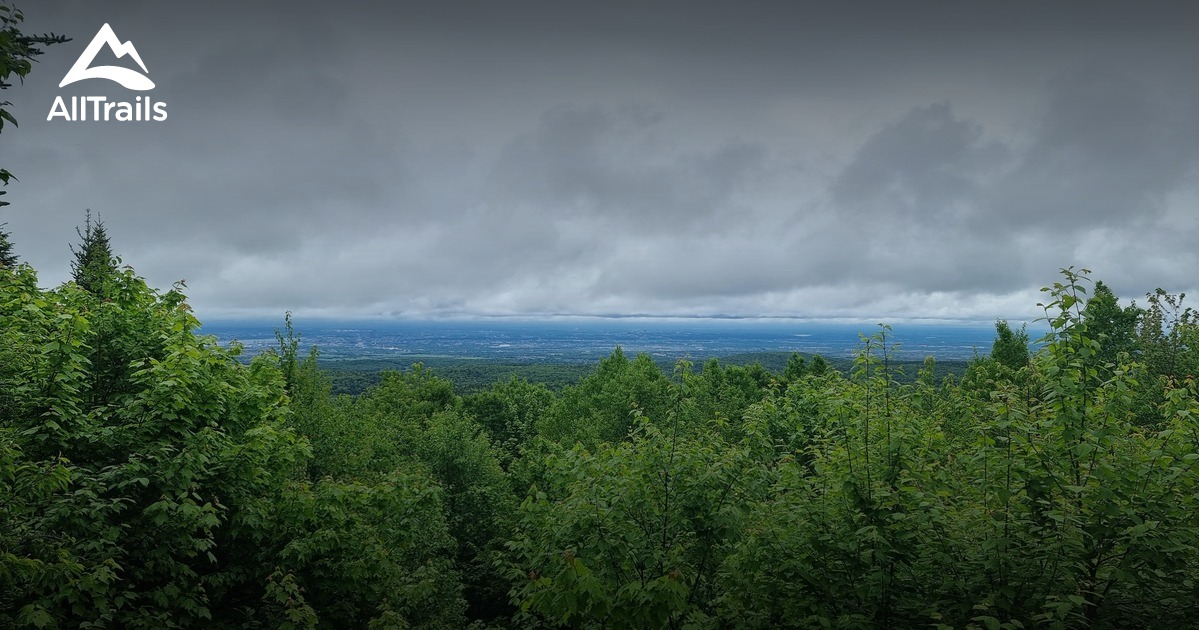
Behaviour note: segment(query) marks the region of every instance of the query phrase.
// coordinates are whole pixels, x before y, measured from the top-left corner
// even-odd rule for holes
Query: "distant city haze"
[[[757,353],[787,353],[818,354],[830,358],[848,358],[864,347],[860,336],[879,333],[880,327],[864,323],[821,323],[754,321],[588,319],[580,321],[412,321],[406,322],[320,321],[295,323],[303,351],[315,345],[324,359],[392,359],[403,363],[434,359],[481,359],[493,362],[539,363],[592,363],[621,347],[627,354],[647,353],[659,361],[689,360],[700,363],[709,358],[726,358]],[[888,351],[900,360],[919,361],[931,355],[939,360],[959,361],[990,353],[995,334],[994,327],[922,323],[902,325],[887,331]],[[223,345],[236,340],[245,346],[247,358],[267,348],[278,348],[274,325],[264,322],[218,322],[204,326],[200,333],[214,335]]]

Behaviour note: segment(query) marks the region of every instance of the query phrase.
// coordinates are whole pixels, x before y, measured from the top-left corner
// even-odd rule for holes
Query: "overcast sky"
[[[1186,3],[1006,2],[563,2],[253,2],[102,2],[21,0],[27,31],[65,32],[75,40],[49,49],[24,84],[4,92],[21,126],[0,133],[0,164],[17,175],[1,213],[19,253],[49,287],[67,279],[74,231],[88,207],[102,216],[121,258],[159,288],[183,278],[200,319],[279,315],[436,317],[470,315],[621,314],[903,318],[1036,318],[1040,287],[1056,280],[1060,266],[1085,266],[1127,298],[1157,288],[1189,292],[1199,280],[1199,13]],[[143,94],[97,78],[58,88],[65,73],[106,21],[121,41],[132,41],[157,87]],[[168,106],[166,122],[46,122],[55,96],[98,95],[125,102],[146,94]],[[105,50],[95,61],[135,67]]]

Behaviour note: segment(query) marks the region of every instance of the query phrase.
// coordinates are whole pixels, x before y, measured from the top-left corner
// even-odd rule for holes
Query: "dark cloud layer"
[[[474,2],[386,3],[81,2],[40,0],[24,3],[29,30],[66,32],[76,40],[48,51],[25,84],[8,91],[21,125],[0,137],[0,160],[19,176],[4,214],[21,254],[52,284],[67,277],[70,241],[86,207],[101,212],[124,259],[160,287],[185,278],[200,316],[276,315],[285,309],[337,316],[615,314],[993,318],[1036,316],[1037,291],[1065,265],[1086,265],[1128,297],[1154,288],[1193,289],[1199,262],[1199,88],[1192,76],[1199,59],[1192,30],[1199,13],[1183,3],[651,3]],[[128,101],[132,94],[109,82],[87,81],[59,89],[56,84],[103,22],[136,46],[157,85],[151,96],[170,105],[167,122],[140,124],[46,122],[53,97],[99,93]]]

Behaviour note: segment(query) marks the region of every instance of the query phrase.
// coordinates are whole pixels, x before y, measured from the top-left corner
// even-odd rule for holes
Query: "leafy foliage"
[[[103,300],[71,283],[50,291],[39,289],[32,269],[0,270],[0,497],[0,599],[2,624],[161,627],[287,622],[302,626],[343,620],[460,621],[463,608],[460,585],[452,568],[455,548],[441,511],[442,491],[427,470],[414,464],[365,483],[305,481],[310,449],[288,426],[288,401],[278,360],[266,355],[247,366],[236,359],[240,347],[222,348],[193,332],[198,325],[178,288],[159,295],[127,269],[110,278]],[[124,336],[143,337],[146,343],[133,343]]]
[[[560,400],[538,424],[538,433],[552,440],[568,444],[578,441],[588,445],[622,440],[633,427],[634,412],[639,410],[651,418],[664,418],[672,405],[670,384],[650,357],[643,354],[630,361],[618,346],[611,356],[600,361],[594,372],[576,386],[565,389]]]
[[[1012,330],[1007,321],[997,320],[995,325],[996,329],[996,338],[992,347],[991,358],[1004,367],[1012,371],[1017,371],[1028,364],[1029,358],[1029,338],[1026,330],[1026,326],[1022,326],[1018,331]]]
[[[1087,300],[1083,315],[1088,327],[1094,336],[1100,343],[1100,349],[1096,357],[1096,362],[1102,376],[1110,374],[1109,366],[1113,366],[1118,363],[1120,355],[1124,353],[1131,355],[1136,352],[1136,335],[1137,325],[1143,314],[1142,310],[1134,305],[1121,307],[1114,293],[1100,280],[1095,283],[1091,297]]]
[[[567,625],[595,625],[613,627],[660,627],[714,620],[713,596],[717,593],[717,572],[725,557],[744,533],[745,503],[758,486],[754,455],[765,447],[755,425],[748,425],[740,442],[711,441],[706,431],[691,432],[680,426],[677,416],[667,429],[641,418],[628,442],[600,445],[594,454],[579,445],[552,458],[548,465],[556,487],[536,490],[521,507],[520,535],[510,546],[514,555],[513,575],[519,586],[513,590],[523,612]]]
[[[1136,422],[1136,394],[1148,371],[1125,354],[1103,379],[1095,360],[1103,346],[1087,326],[1085,273],[1066,269],[1064,281],[1047,288],[1046,319],[1050,329],[1037,356],[994,369],[968,389],[932,381],[932,364],[910,385],[898,384],[889,328],[867,338],[850,377],[803,375],[784,391],[769,388],[729,426],[700,382],[676,392],[679,417],[710,417],[711,422],[673,424],[642,419],[629,439],[549,451],[547,470],[521,509],[520,535],[512,542],[514,593],[524,612],[552,626],[817,626],[1138,627],[1181,623],[1197,614],[1193,602],[1199,559],[1194,545],[1198,396],[1192,381],[1175,381],[1162,400],[1162,425],[1148,432]],[[731,469],[732,508],[703,482]],[[668,509],[670,480],[680,480],[677,501],[707,506],[695,511]],[[717,550],[708,559],[700,569],[695,549]],[[1028,346],[1015,332],[1006,341]]]
[[[464,398],[465,408],[486,430],[501,462],[505,467],[520,455],[521,446],[528,442],[536,433],[536,421],[550,411],[555,399],[553,394],[543,383],[532,383],[514,376],[509,381],[497,383],[487,390]]]
[[[1185,377],[1193,377],[1199,370],[1199,312],[1184,305],[1186,294],[1171,294],[1159,288],[1154,292],[1147,295],[1148,308],[1144,312],[1139,324],[1139,349],[1142,359],[1152,374],[1170,380],[1175,380]]]

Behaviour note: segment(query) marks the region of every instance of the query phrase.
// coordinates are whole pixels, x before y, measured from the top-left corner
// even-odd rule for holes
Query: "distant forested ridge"
[[[570,385],[575,385],[595,368],[593,364],[541,362],[512,362],[484,359],[430,358],[419,361],[422,366],[433,369],[439,376],[451,381],[459,394],[473,394],[514,377],[545,385],[551,390],[557,392]],[[410,370],[414,364],[404,359],[336,359],[322,361],[321,367],[330,381],[332,393],[357,395],[380,383],[384,370]],[[816,355],[791,352],[758,352],[716,357],[721,367],[747,367],[758,366],[780,379],[784,376],[789,363],[799,359],[811,361]],[[932,365],[934,379],[939,381],[948,376],[962,377],[969,364],[966,360],[935,361]],[[906,359],[895,362],[897,382],[913,382],[918,376],[923,363]],[[835,369],[846,371],[852,368],[853,359],[831,357],[824,360]],[[655,356],[654,362],[665,371],[672,370],[674,361]],[[702,372],[704,365],[697,365],[694,370]]]

